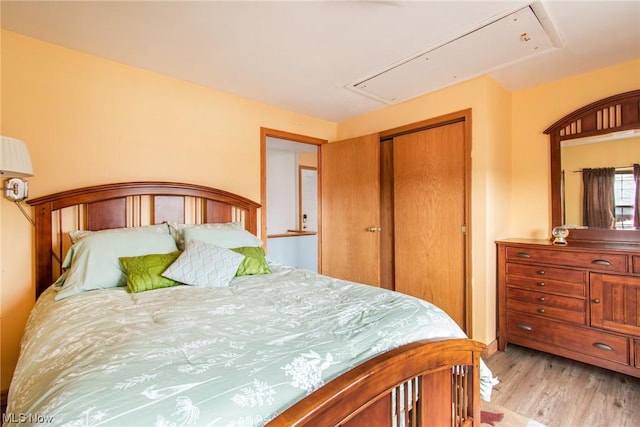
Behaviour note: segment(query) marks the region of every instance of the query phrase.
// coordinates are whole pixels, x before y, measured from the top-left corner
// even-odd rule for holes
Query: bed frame
[[[271,426],[472,426],[480,426],[479,361],[485,345],[468,339],[418,341],[380,355],[358,366],[328,383],[286,410],[268,424]],[[63,256],[70,245],[68,232],[75,229],[94,230],[156,224],[166,222],[195,223],[241,221],[249,232],[257,233],[257,211],[261,205],[244,197],[221,190],[198,185],[168,182],[131,182],[93,186],[61,192],[27,201],[34,208],[36,271],[36,298],[60,275]]]

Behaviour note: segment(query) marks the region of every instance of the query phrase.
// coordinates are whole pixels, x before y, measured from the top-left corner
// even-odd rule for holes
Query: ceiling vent
[[[536,2],[535,13],[531,6],[526,7],[436,47],[398,62],[384,70],[346,86],[346,88],[388,104],[393,104],[461,82],[526,58],[562,46],[561,40],[540,4]]]

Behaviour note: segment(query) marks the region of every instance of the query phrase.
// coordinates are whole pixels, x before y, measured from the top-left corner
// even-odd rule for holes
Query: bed
[[[29,201],[34,209],[37,300],[25,330],[18,364],[11,384],[5,425],[224,426],[327,426],[480,425],[480,396],[490,394],[491,374],[480,358],[485,346],[468,338],[442,310],[424,301],[395,292],[336,279],[268,261],[256,236],[258,204],[241,196],[205,186],[165,182],[135,182],[102,185],[61,192]]]

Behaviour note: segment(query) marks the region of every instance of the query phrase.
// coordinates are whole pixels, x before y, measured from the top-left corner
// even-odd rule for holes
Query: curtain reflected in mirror
[[[583,226],[602,228],[610,228],[614,227],[616,222],[615,209],[614,189],[615,175],[615,168],[598,168],[596,169],[586,168],[582,170],[583,182]]]

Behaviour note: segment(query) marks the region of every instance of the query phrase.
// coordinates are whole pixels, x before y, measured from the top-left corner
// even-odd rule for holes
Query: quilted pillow
[[[120,257],[119,260],[123,267],[127,277],[127,287],[130,293],[135,293],[155,289],[179,285],[180,283],[162,276],[162,274],[178,257],[182,251],[175,251],[167,254],[152,254],[134,257]]]
[[[78,293],[91,290],[110,288],[126,285],[126,276],[118,258],[144,255],[152,253],[169,253],[177,250],[174,240],[169,233],[159,233],[143,229],[129,232],[102,232],[90,234],[71,247],[62,266],[68,269],[66,277],[54,299],[59,300]]]
[[[189,285],[204,287],[226,287],[235,275],[240,265],[244,258],[244,256],[229,249],[223,248],[197,240],[191,240],[187,242],[185,250],[177,259],[162,275],[166,278]]]
[[[262,247],[241,247],[237,248],[230,249],[245,256],[236,273],[236,276],[264,274],[272,273],[266,261],[264,251]]]

